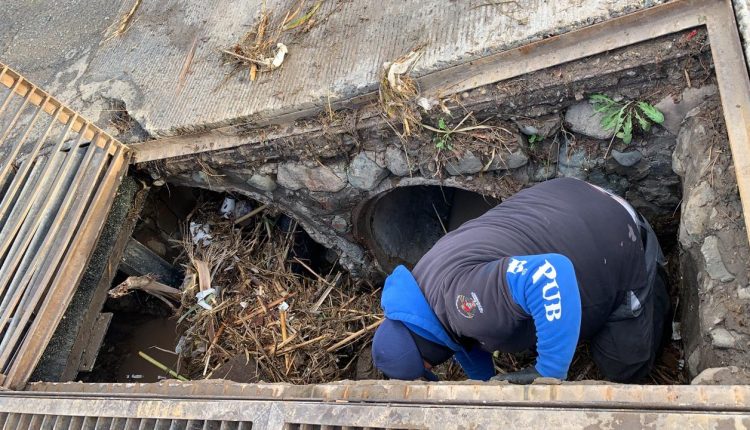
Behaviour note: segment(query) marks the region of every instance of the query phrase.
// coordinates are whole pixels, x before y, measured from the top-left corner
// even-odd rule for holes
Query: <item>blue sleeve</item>
[[[495,375],[494,365],[491,354],[478,347],[475,347],[469,350],[466,349],[456,352],[455,357],[468,377],[469,379],[487,381]]]
[[[509,261],[506,276],[508,287],[515,302],[528,314],[532,316],[536,327],[538,356],[535,368],[542,376],[565,379],[577,345],[581,322],[581,306],[580,295],[573,265],[567,257],[559,254],[543,254],[539,255],[512,257]]]

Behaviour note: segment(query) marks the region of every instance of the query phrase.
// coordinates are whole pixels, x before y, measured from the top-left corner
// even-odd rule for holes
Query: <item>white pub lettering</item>
[[[542,297],[545,302],[545,315],[547,320],[551,322],[556,319],[560,319],[562,314],[560,290],[556,280],[556,271],[553,265],[546,260],[544,264],[532,275],[532,282],[537,283],[540,279],[543,276],[551,281],[542,287]]]

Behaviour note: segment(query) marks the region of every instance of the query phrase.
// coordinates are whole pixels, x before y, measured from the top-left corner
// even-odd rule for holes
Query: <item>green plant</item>
[[[632,140],[634,128],[634,118],[640,128],[645,132],[649,132],[653,124],[662,124],[664,120],[663,114],[652,105],[646,102],[633,100],[622,102],[617,102],[605,95],[601,94],[595,94],[590,96],[590,102],[593,104],[596,111],[605,114],[601,121],[601,126],[606,130],[610,130],[614,131],[613,139],[616,137],[621,139],[625,144],[629,144]]]
[[[530,136],[528,140],[531,145],[532,143],[532,145],[538,142],[540,142],[544,140],[544,136],[541,136],[537,134],[534,134]]]
[[[446,150],[444,149],[452,150],[452,146],[450,145],[451,135],[452,130],[448,128],[447,124],[443,118],[438,119],[438,129],[440,132],[434,136],[433,140],[435,147],[439,150]]]

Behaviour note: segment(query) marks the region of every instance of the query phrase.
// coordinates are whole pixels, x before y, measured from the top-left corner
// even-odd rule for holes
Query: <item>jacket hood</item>
[[[458,352],[463,349],[459,344],[452,340],[429,305],[411,272],[403,266],[398,266],[386,280],[381,300],[381,305],[387,318],[403,322],[408,328],[418,335]]]

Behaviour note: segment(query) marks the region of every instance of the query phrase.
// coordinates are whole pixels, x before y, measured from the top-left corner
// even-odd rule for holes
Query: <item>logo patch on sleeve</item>
[[[526,269],[525,266],[527,261],[523,260],[519,260],[512,258],[508,265],[507,273],[520,274],[525,273]]]
[[[481,315],[484,311],[476,293],[472,292],[471,297],[467,297],[463,295],[457,295],[456,302],[456,307],[459,313],[464,317],[468,319],[472,319],[475,315],[478,310]]]

